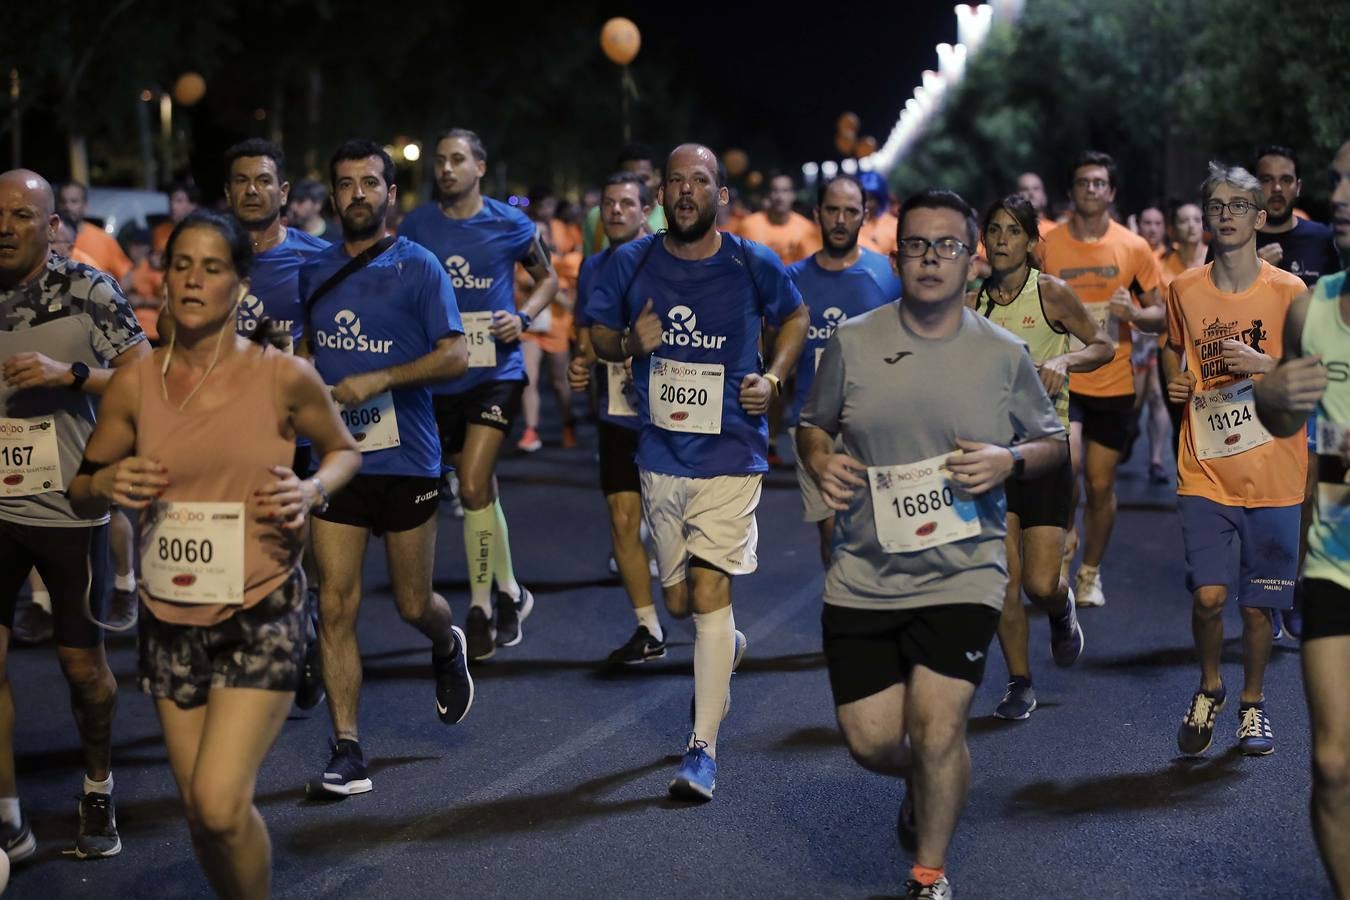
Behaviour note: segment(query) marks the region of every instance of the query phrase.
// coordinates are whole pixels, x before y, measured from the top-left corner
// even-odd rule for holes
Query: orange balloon
[[[723,162],[727,173],[732,177],[739,177],[748,170],[749,161],[747,153],[739,148],[731,148],[724,151]]]
[[[763,182],[763,174],[756,170],[748,173],[746,177],[746,182],[747,186],[753,189],[759,187]]]
[[[875,137],[868,135],[858,139],[855,149],[856,155],[860,158],[874,154],[878,148],[878,143]]]
[[[195,105],[204,97],[206,90],[206,81],[198,72],[186,72],[178,78],[173,89],[173,97],[180,105],[189,107]]]
[[[842,113],[837,121],[837,130],[840,132],[851,132],[856,133],[860,126],[860,119],[855,113],[849,112]]]
[[[628,65],[637,55],[641,45],[640,33],[636,25],[631,20],[621,17],[610,18],[603,26],[600,35],[600,44],[605,55],[612,61],[621,65]]]
[[[843,156],[851,156],[855,150],[856,140],[852,132],[841,132],[836,135],[835,146],[839,154]]]

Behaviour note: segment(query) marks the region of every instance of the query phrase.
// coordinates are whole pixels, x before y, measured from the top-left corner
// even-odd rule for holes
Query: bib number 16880
[[[944,486],[940,491],[935,489],[916,495],[892,498],[892,505],[895,510],[897,517],[914,517],[920,515],[925,515],[953,505],[954,497],[950,488]]]
[[[708,402],[708,391],[703,388],[686,387],[663,383],[660,387],[660,401],[676,404],[706,406]]]

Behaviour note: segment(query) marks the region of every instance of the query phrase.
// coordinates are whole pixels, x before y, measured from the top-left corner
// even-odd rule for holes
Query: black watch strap
[[[73,362],[70,369],[73,380],[72,384],[69,386],[72,391],[81,391],[85,382],[87,381],[90,375],[90,369],[84,362]]]

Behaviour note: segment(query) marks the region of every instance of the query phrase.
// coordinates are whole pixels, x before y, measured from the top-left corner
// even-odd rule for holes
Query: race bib
[[[888,553],[914,552],[978,536],[982,528],[975,501],[950,481],[945,462],[950,453],[906,465],[868,467],[875,526],[881,548]]]
[[[0,497],[28,496],[53,491],[63,491],[65,487],[60,468],[54,416],[34,417],[36,418],[0,418]]]
[[[1089,315],[1093,320],[1107,335],[1113,348],[1119,345],[1119,328],[1117,322],[1110,312],[1110,301],[1095,303],[1084,302],[1083,305]],[[1075,336],[1069,335],[1069,351],[1074,352],[1083,349],[1086,345]]]
[[[148,512],[152,517],[142,536],[141,555],[142,580],[151,596],[163,600],[192,604],[243,604],[244,597],[244,503],[183,502],[160,502]]]
[[[614,416],[636,416],[637,412],[631,403],[627,391],[631,385],[624,363],[606,362],[606,382],[608,398],[607,414]]]
[[[398,430],[396,413],[391,392],[386,391],[370,398],[360,405],[350,408],[340,406],[339,410],[347,428],[352,435],[362,454],[399,446],[401,442]]]
[[[461,318],[469,351],[468,368],[495,367],[497,363],[496,354],[496,343],[491,333],[492,314],[489,310],[482,312],[461,312]]]
[[[725,368],[723,364],[679,362],[651,356],[649,371],[649,402],[652,424],[669,431],[703,434],[720,434],[721,428]]]
[[[1325,523],[1339,526],[1350,523],[1350,472],[1341,449],[1350,438],[1350,428],[1324,419],[1319,416],[1316,421],[1316,438],[1318,473],[1318,519]]]
[[[1211,391],[1196,391],[1191,402],[1191,420],[1197,458],[1204,460],[1233,456],[1270,442],[1273,438],[1257,419],[1254,409],[1254,384],[1249,378]]]

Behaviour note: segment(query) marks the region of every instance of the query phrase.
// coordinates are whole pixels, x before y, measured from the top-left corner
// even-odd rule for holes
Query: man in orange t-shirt
[[[858,244],[890,258],[897,248],[898,220],[889,210],[890,201],[888,187],[884,177],[879,172],[864,172],[857,177],[866,192],[866,220],[859,232]]]
[[[1214,262],[1176,275],[1170,286],[1167,306],[1169,327],[1163,362],[1171,400],[1190,406],[1179,437],[1178,492],[1187,567],[1186,586],[1193,596],[1192,630],[1200,661],[1201,679],[1177,735],[1182,753],[1202,754],[1211,744],[1215,721],[1227,697],[1220,673],[1223,638],[1222,610],[1233,594],[1242,608],[1244,677],[1240,700],[1239,748],[1247,755],[1266,755],[1274,751],[1273,734],[1264,708],[1263,681],[1272,641],[1273,612],[1291,609],[1298,566],[1301,509],[1308,465],[1305,430],[1275,439],[1255,416],[1254,382],[1275,368],[1284,351],[1283,329],[1290,304],[1306,290],[1302,280],[1257,257],[1256,235],[1267,219],[1260,181],[1244,169],[1213,164],[1202,189],[1204,215],[1211,228]],[[1233,572],[1230,555],[1235,541],[1240,545],[1240,572]]]
[[[736,231],[740,236],[767,246],[779,256],[785,266],[803,259],[819,250],[821,246],[818,227],[807,218],[793,211],[792,207],[796,194],[795,185],[790,175],[778,174],[771,179],[767,210],[754,213],[744,218]]]
[[[134,266],[114,237],[98,226],[85,220],[88,195],[87,187],[80,182],[70,181],[60,185],[58,196],[58,207],[79,225],[74,247],[94,261],[94,266],[121,282]]]
[[[1067,281],[1091,315],[1116,343],[1115,357],[1100,369],[1070,375],[1070,438],[1076,485],[1081,471],[1087,500],[1084,518],[1083,557],[1076,581],[1076,600],[1079,606],[1104,606],[1100,569],[1116,516],[1115,478],[1117,468],[1130,439],[1135,406],[1131,346],[1131,325],[1150,334],[1164,331],[1167,317],[1161,301],[1158,263],[1146,241],[1112,220],[1108,211],[1115,198],[1116,170],[1111,156],[1089,150],[1078,159],[1071,176],[1073,213],[1067,223],[1050,231],[1041,242],[1042,271]],[[1073,558],[1072,544],[1066,551],[1066,560]]]

